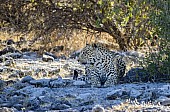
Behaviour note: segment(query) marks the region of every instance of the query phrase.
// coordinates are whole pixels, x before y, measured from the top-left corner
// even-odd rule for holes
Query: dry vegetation
[[[51,52],[51,47],[52,48],[54,48],[56,46],[64,46],[64,50],[61,52],[55,53],[57,52],[52,52],[58,56],[60,55],[64,55],[68,56],[69,54],[82,48],[86,45],[86,43],[100,42],[107,45],[110,49],[119,50],[118,43],[117,45],[115,41],[109,34],[105,33],[91,33],[83,31],[77,30],[73,31],[75,32],[71,32],[67,31],[66,34],[64,31],[63,33],[60,31],[55,31],[50,34],[49,35],[44,37],[40,37],[36,39],[35,34],[35,32],[31,32],[27,34],[19,33],[7,30],[3,31],[0,31],[0,35],[1,43],[6,40],[11,39],[12,39],[16,42],[21,40],[19,39],[22,37],[26,38],[27,44],[22,45],[21,48],[17,47],[19,48],[17,49],[28,48],[40,50],[39,53],[41,54],[45,51]],[[6,46],[2,46],[1,49],[4,47]],[[31,42],[34,44],[29,44]]]
[[[155,104],[151,102],[146,102],[140,103],[137,101],[131,101],[129,100],[125,102],[118,105],[112,106],[113,107],[108,109],[109,111],[120,112],[158,112],[158,111],[160,112],[165,111],[169,111],[169,107],[163,106],[158,103]]]

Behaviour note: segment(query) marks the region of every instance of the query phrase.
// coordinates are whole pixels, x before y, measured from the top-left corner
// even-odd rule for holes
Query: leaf
[[[76,11],[77,9],[78,8],[73,8],[73,11]]]
[[[96,27],[98,27],[99,29],[100,25],[100,19],[97,19],[95,22]]]
[[[36,0],[31,0],[29,1],[33,3],[35,1]]]
[[[127,23],[129,21],[129,17],[128,16],[124,18],[125,23]]]
[[[114,7],[114,1],[113,1],[110,3],[112,7],[113,5]]]
[[[133,11],[133,7],[130,7],[129,11],[130,10],[131,13]]]
[[[99,0],[98,3],[100,5],[102,5],[103,1],[104,0]]]
[[[132,17],[133,16],[131,12],[129,15],[129,17]]]
[[[103,18],[102,21],[102,23],[106,23],[104,22],[109,21],[105,18]]]

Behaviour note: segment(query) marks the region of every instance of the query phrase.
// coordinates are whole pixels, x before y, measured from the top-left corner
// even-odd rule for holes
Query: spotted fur
[[[100,44],[94,44],[90,45],[86,45],[86,46],[81,52],[78,59],[79,62],[85,65],[86,76],[88,80],[92,85],[97,86],[107,86],[116,84],[119,80],[124,74],[125,68],[125,64],[121,57],[122,56],[117,56],[117,54],[110,51],[105,47]],[[121,69],[122,68],[124,69]]]

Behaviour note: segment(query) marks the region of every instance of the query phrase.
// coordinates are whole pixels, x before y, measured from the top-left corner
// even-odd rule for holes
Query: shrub
[[[151,25],[154,26],[156,32],[155,32],[151,35],[156,38],[157,38],[156,43],[156,47],[149,50],[149,52],[145,59],[143,60],[144,62],[143,64],[150,75],[150,76],[153,80],[154,81],[168,81],[170,78],[170,37],[170,29],[169,31],[170,25],[170,19],[169,21],[170,16],[170,12],[169,7],[170,1],[163,1],[155,2],[157,1],[152,1],[156,8],[156,12],[151,14]],[[159,36],[154,36],[156,34]]]

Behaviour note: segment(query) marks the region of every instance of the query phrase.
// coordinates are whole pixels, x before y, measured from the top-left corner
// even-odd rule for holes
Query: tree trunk
[[[117,39],[117,42],[119,46],[120,50],[127,51],[128,48],[126,47],[128,47],[126,43],[124,38],[121,37]]]
[[[128,44],[127,46],[126,41],[122,35],[118,35],[110,34],[114,39],[116,39],[117,44],[118,43],[120,50],[127,51],[128,47]]]

